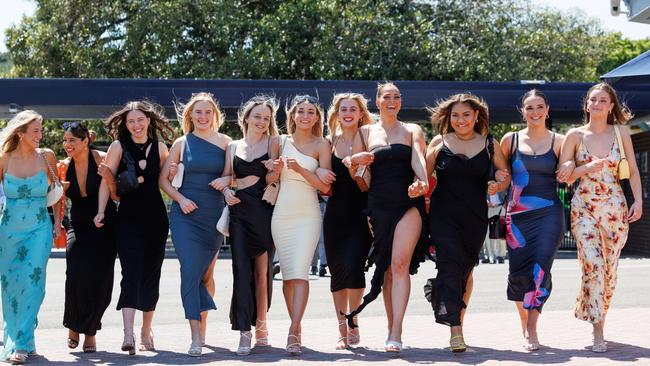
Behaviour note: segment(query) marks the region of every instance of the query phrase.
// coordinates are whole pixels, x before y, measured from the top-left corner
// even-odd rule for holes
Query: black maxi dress
[[[425,290],[427,298],[432,305],[437,323],[453,326],[461,325],[460,316],[461,310],[466,307],[463,298],[468,278],[476,263],[487,232],[487,206],[486,193],[490,161],[486,139],[486,147],[470,159],[464,155],[453,153],[443,142],[443,146],[437,157],[435,169],[437,178],[437,185],[431,196],[429,219],[429,228],[432,242],[436,248],[437,278],[429,280]]]
[[[233,330],[250,331],[257,319],[254,272],[255,268],[255,258],[266,252],[268,256],[267,281],[267,304],[270,309],[273,284],[272,264],[273,266],[274,246],[271,231],[271,220],[274,207],[261,199],[266,185],[265,178],[268,171],[262,162],[269,159],[268,153],[249,162],[239,157],[235,154],[233,160],[233,170],[236,177],[256,176],[260,179],[252,186],[236,191],[236,197],[240,199],[239,203],[230,207],[230,222],[229,229],[232,254],[233,290],[230,311],[230,322]],[[237,145],[233,144],[232,149]]]
[[[150,139],[142,148],[134,143],[130,137],[120,141],[123,149],[129,152],[136,163],[136,174],[145,178],[137,189],[121,196],[119,208],[117,214],[117,238],[118,254],[122,269],[121,292],[117,306],[117,310],[124,308],[132,308],[145,312],[155,310],[159,295],[159,289],[161,270],[169,228],[169,223],[165,205],[158,186],[158,179],[160,171],[160,163],[158,141]],[[122,158],[118,170],[118,174],[127,168]],[[141,169],[140,164],[142,160],[146,161],[145,169]],[[150,152],[145,155],[149,145],[151,145]]]
[[[350,327],[355,328],[353,317],[358,314],[381,293],[385,272],[390,266],[395,228],[406,212],[411,208],[416,208],[423,219],[425,215],[425,203],[424,196],[413,198],[408,197],[408,187],[413,183],[415,175],[411,165],[411,147],[404,144],[395,143],[374,148],[374,160],[371,166],[372,179],[368,195],[368,213],[373,233],[373,242],[371,252],[368,258],[367,269],[374,264],[376,268],[371,281],[371,290],[364,296],[362,304],[358,308],[346,316]],[[427,246],[425,225],[423,221],[421,234],[413,253],[409,269],[409,274],[416,274],[420,262],[424,261]]]
[[[65,302],[63,324],[68,329],[93,337],[101,327],[101,319],[111,300],[114,275],[114,268],[117,251],[115,233],[116,208],[113,201],[109,200],[105,210],[104,226],[97,228],[94,224],[93,220],[98,210],[98,193],[102,178],[97,173],[97,166],[91,150],[89,148],[86,182],[86,197],[82,196],[77,177],[74,158],[70,161],[66,175],[66,180],[71,183],[65,195],[72,203],[70,212],[71,216],[71,224],[74,230],[76,240],[66,248],[66,260]]]
[[[368,198],[368,194],[360,190],[355,182],[350,176],[347,168],[336,155],[332,153],[332,169],[337,178],[332,187],[332,196],[328,199],[323,221],[325,251],[331,275],[330,291],[334,292],[344,289],[354,289],[365,288],[365,264],[372,242],[372,238],[368,224],[366,213]]]

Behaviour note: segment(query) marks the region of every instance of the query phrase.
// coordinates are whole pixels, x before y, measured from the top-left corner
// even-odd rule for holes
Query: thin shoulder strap
[[[619,151],[620,155],[621,155],[620,160],[626,160],[626,156],[625,151],[622,140],[620,132],[619,127],[618,125],[614,125],[614,128],[618,144]]]
[[[364,138],[363,130],[359,130],[360,136],[361,136],[361,140],[363,148],[364,151],[368,151],[368,147],[366,142]]]
[[[331,154],[334,154],[335,149],[336,145],[337,142],[341,135],[336,135],[333,140],[332,143],[331,150]]]
[[[185,148],[185,144],[186,142],[187,136],[183,136],[182,138],[181,136],[180,158],[179,162],[182,163],[183,161],[184,152]]]
[[[237,145],[237,141],[232,141],[231,145],[231,149],[230,149],[228,158],[231,163],[231,185],[235,184],[234,183],[235,178],[234,159],[236,152]]]
[[[42,150],[39,149],[39,153],[45,164],[51,176],[52,181],[56,184],[60,186],[59,180],[57,175],[50,164]]]

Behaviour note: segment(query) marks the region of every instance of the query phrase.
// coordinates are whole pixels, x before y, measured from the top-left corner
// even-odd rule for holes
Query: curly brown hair
[[[434,128],[438,126],[438,133],[445,135],[454,131],[451,125],[451,111],[455,104],[467,104],[473,110],[478,112],[478,117],[473,130],[483,136],[487,135],[489,127],[489,112],[487,104],[480,98],[470,93],[461,93],[453,95],[446,99],[438,102],[436,107],[428,109],[431,114],[431,122]]]
[[[142,112],[150,121],[148,128],[147,134],[149,138],[156,140],[160,137],[165,143],[171,143],[174,138],[174,131],[170,123],[164,114],[164,109],[160,105],[144,100],[139,101],[131,101],[126,103],[123,108],[111,115],[107,120],[106,124],[108,134],[115,140],[121,140],[131,135],[126,126],[126,121],[128,113],[135,110]]]
[[[590,114],[587,108],[587,104],[591,93],[596,90],[604,90],[609,96],[611,101],[614,105],[610,114],[608,114],[607,123],[613,125],[618,124],[623,125],[633,118],[633,114],[629,110],[627,106],[619,100],[618,96],[614,88],[610,85],[608,83],[602,82],[591,87],[585,96],[583,105],[584,121],[585,124],[589,122],[590,118]]]

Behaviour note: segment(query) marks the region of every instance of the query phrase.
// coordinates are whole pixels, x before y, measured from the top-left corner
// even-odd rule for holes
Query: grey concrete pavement
[[[512,303],[505,299],[507,264],[483,264],[476,268],[474,290],[465,322],[465,336],[470,348],[465,354],[453,354],[448,350],[449,328],[434,323],[431,308],[424,298],[422,288],[427,278],[436,275],[432,262],[424,263],[418,274],[412,277],[412,291],[404,327],[404,351],[398,356],[386,354],[382,347],[387,333],[383,305],[380,297],[366,309],[360,317],[361,348],[336,352],[337,328],[329,287],[329,278],[310,277],[310,297],[303,325],[304,354],[299,357],[289,357],[284,350],[289,322],[287,318],[279,277],[275,282],[272,305],[269,315],[271,349],[255,350],[251,356],[239,357],[234,354],[238,341],[238,332],[230,330],[228,314],[232,285],[230,259],[219,259],[215,273],[218,310],[210,313],[207,341],[210,346],[201,358],[191,358],[185,354],[190,344],[189,327],[184,319],[179,292],[179,266],[176,258],[164,261],[161,285],[161,296],[154,321],[156,352],[144,352],[130,357],[119,350],[122,339],[121,314],[115,310],[119,289],[120,269],[117,263],[113,301],[104,318],[103,327],[97,336],[98,353],[85,355],[79,349],[72,351],[66,348],[67,330],[61,325],[64,297],[65,261],[59,258],[50,259],[47,276],[47,293],[39,318],[36,340],[40,356],[30,359],[30,364],[85,364],[120,365],[124,364],[173,365],[207,364],[232,365],[255,363],[325,365],[329,363],[362,364],[369,362],[384,364],[494,365],[547,364],[570,365],[605,365],[650,364],[650,259],[622,258],[619,270],[619,284],[608,319],[606,336],[611,350],[604,354],[594,354],[586,348],[591,342],[591,326],[574,318],[571,311],[580,282],[577,259],[557,259],[553,269],[553,291],[539,322],[540,341],[545,345],[539,352],[529,353],[523,350],[518,318]]]

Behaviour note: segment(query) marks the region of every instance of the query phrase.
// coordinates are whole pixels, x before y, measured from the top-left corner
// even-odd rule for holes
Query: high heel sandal
[[[452,352],[456,353],[465,352],[467,347],[464,341],[464,339],[463,335],[455,335],[457,336],[452,336],[450,339],[450,347]]]
[[[142,334],[141,335],[141,339],[139,347],[139,351],[155,351],[153,330],[150,330],[150,333],[148,339]]]
[[[134,355],[135,353],[135,340],[133,332],[129,335],[125,334],[121,348],[122,351],[128,351],[129,356],[130,355]]]
[[[355,346],[359,344],[360,342],[360,336],[359,332],[360,332],[358,325],[356,328],[352,329],[353,328],[348,328],[348,344],[351,346]],[[355,316],[354,323],[355,321],[355,324],[359,324]],[[356,332],[356,334],[354,333],[352,332]]]
[[[202,355],[202,345],[196,345],[193,343],[192,343],[187,353],[189,354],[187,355],[194,357],[198,357]]]
[[[67,341],[67,347],[71,349],[73,349],[77,348],[79,344],[79,340],[77,338],[77,340],[70,338],[68,338]]]
[[[289,354],[291,356],[296,356],[301,354],[301,342],[299,336],[293,334],[289,334],[287,338],[287,343],[286,350]],[[292,343],[288,343],[290,338],[294,338],[297,342]]]
[[[385,345],[385,351],[387,352],[396,353],[400,353],[402,349],[403,345],[401,341],[386,340]]]
[[[251,351],[251,345],[250,347],[252,337],[252,333],[249,331],[244,331],[240,332],[240,344],[237,349],[236,354],[240,356],[250,355]],[[247,345],[242,346],[242,341],[246,342],[249,345],[245,346]]]
[[[29,356],[30,355],[26,352],[21,350],[17,350],[10,356],[9,361],[14,365],[19,365],[24,364],[27,360]]]
[[[258,320],[256,321],[255,332],[255,342],[254,347],[265,347],[269,346],[268,337],[268,331],[266,323],[266,320],[262,321],[263,320]],[[267,334],[263,337],[258,337],[256,333],[261,332]],[[257,323],[261,324],[259,325],[261,326],[257,326]]]
[[[338,339],[335,349],[338,350],[344,350],[349,348],[348,340],[348,336],[339,336]],[[347,332],[347,325],[345,317],[344,319],[339,319],[338,321],[339,331],[341,326],[344,326],[346,330],[346,334]]]

